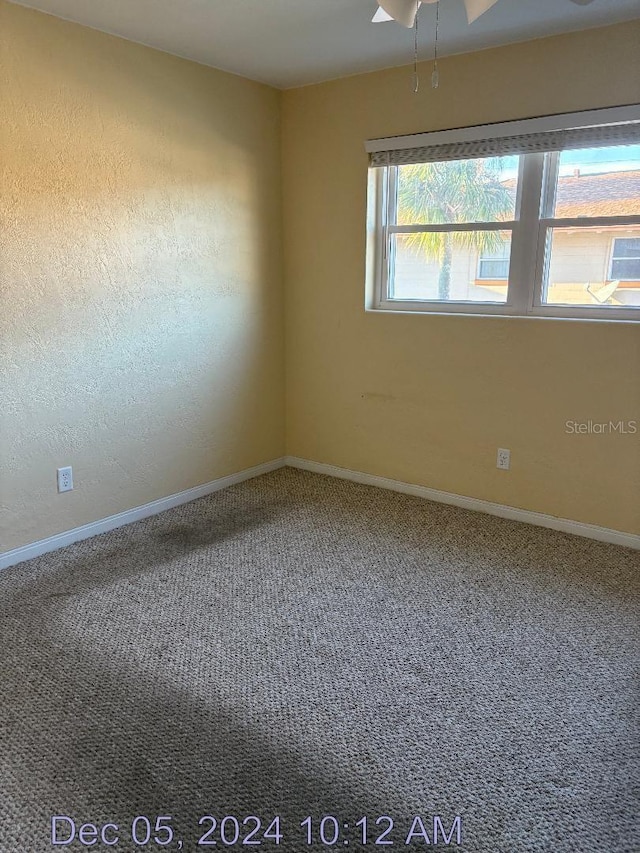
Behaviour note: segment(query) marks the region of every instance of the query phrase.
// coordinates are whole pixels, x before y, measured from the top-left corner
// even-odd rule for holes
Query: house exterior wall
[[[588,232],[572,229],[558,230],[554,233],[549,274],[549,282],[568,286],[579,291],[585,290],[587,284],[600,284],[611,280],[611,259],[614,238],[640,237],[640,227],[624,229],[592,229]],[[403,249],[396,257],[396,284],[394,296],[399,299],[424,298],[437,298],[439,265],[419,250]],[[506,287],[506,280],[491,280],[479,278],[479,253],[475,250],[458,248],[454,252],[451,268],[450,298],[464,300],[496,299]],[[640,281],[620,281],[620,289],[640,289]]]

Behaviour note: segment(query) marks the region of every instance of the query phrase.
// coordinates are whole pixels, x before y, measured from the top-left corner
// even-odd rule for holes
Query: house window
[[[378,141],[368,144],[371,158],[368,227],[368,307],[386,310],[640,320],[640,288],[627,287],[623,282],[640,279],[640,107],[627,107]]]
[[[633,238],[614,238],[610,277],[612,280],[633,281],[640,283],[640,236]]]
[[[479,259],[478,268],[478,279],[485,280],[508,280],[509,274],[510,252],[510,243],[503,242],[494,252],[487,251],[483,253]]]

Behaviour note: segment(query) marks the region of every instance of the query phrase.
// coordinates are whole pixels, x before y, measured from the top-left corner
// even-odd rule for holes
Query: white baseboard
[[[335,466],[295,457],[287,456],[284,463],[288,466],[386,489],[497,516],[630,548],[640,549],[640,536],[590,524],[553,516],[447,492]]]
[[[0,570],[77,542],[151,516],[285,466],[296,468],[386,489],[468,509],[626,547],[640,550],[640,536],[594,525],[503,505],[335,466],[295,457],[288,456],[267,462],[146,504],[0,554]]]
[[[280,468],[286,464],[284,458],[279,458],[154,501],[108,517],[0,554],[0,570],[77,542],[148,517],[208,495],[220,490]]]

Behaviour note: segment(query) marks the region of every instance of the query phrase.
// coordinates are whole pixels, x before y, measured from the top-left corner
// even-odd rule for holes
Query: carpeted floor
[[[233,841],[235,815],[243,838],[256,828],[261,851],[321,851],[320,818],[331,814],[339,823],[338,847],[357,847],[366,815],[369,848],[394,819],[393,829],[383,838],[402,850],[413,825],[412,847],[433,850],[434,817],[439,848],[481,853],[638,851],[639,730],[638,653],[640,553],[325,477],[286,469],[0,573],[0,850],[4,853],[41,853],[56,849],[109,851],[200,849],[196,841],[212,826],[202,816],[226,817],[224,839]],[[51,815],[69,816],[80,823],[117,823],[119,843],[51,847]],[[136,816],[171,816],[175,837],[170,845],[134,846],[130,826]],[[279,847],[267,829],[278,814],[283,837]],[[313,846],[307,847],[305,817],[313,816]],[[333,841],[334,821],[324,821],[324,841]],[[224,850],[219,823],[208,839]],[[68,838],[68,823],[59,822],[58,841]],[[144,841],[147,824],[138,819],[137,838]],[[456,816],[461,817],[462,844],[457,848]]]

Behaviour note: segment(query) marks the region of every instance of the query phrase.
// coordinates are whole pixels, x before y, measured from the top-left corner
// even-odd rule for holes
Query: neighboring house
[[[553,233],[548,278],[549,284],[548,299],[552,302],[598,302],[597,292],[610,282],[618,282],[609,301],[635,305],[640,303],[640,226],[571,228],[556,229]],[[555,218],[627,215],[640,213],[640,170],[591,174],[576,174],[558,179]],[[481,255],[474,249],[458,248],[453,253],[451,276],[451,299],[505,300],[509,265],[509,242],[497,251]],[[396,259],[396,295],[400,298],[433,298],[437,296],[438,262],[408,248],[398,252]],[[602,291],[605,295],[611,288]]]

